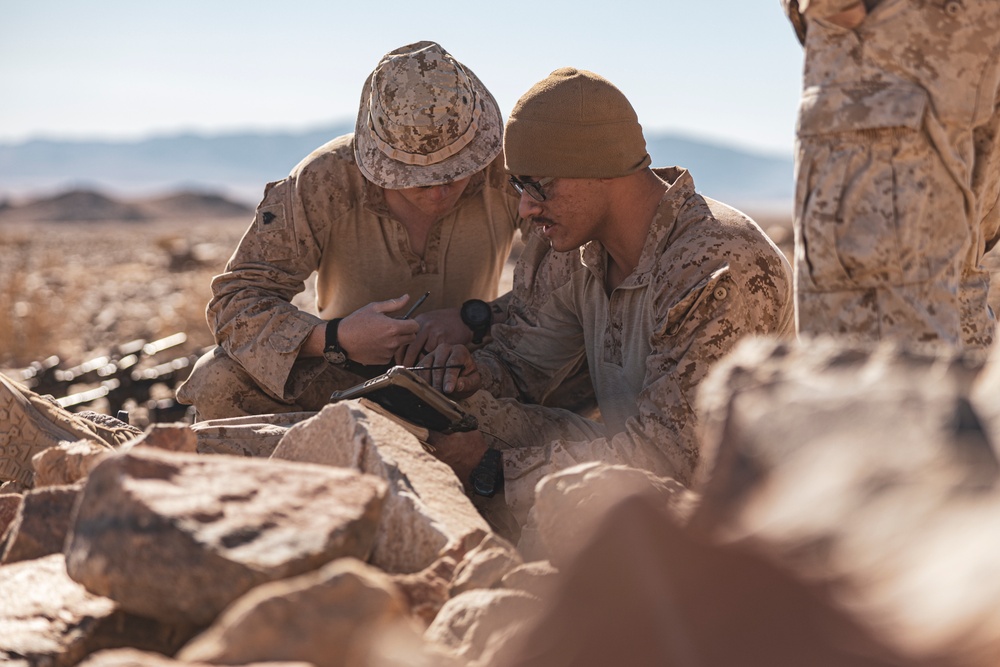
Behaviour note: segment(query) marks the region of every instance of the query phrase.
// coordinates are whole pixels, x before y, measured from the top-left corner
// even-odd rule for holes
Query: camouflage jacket
[[[312,329],[324,320],[346,315],[371,302],[431,291],[424,309],[456,307],[469,298],[495,299],[503,268],[518,229],[528,225],[517,216],[518,196],[507,184],[501,156],[471,180],[455,209],[431,228],[423,258],[411,251],[405,227],[389,215],[382,190],[365,179],[356,165],[352,149],[353,135],[345,135],[317,149],[298,165],[286,179],[268,185],[253,222],[221,275],[213,280],[207,319],[219,345],[269,391],[282,397],[298,353]],[[317,317],[291,304],[313,272],[317,272]],[[325,361],[318,359],[303,360],[296,369],[311,375],[320,371]]]
[[[607,462],[630,465],[689,482],[699,456],[694,409],[697,386],[712,365],[746,335],[791,333],[794,324],[790,267],[784,256],[752,220],[730,207],[696,194],[692,177],[682,168],[654,170],[669,185],[650,229],[637,269],[608,296],[605,289],[606,250],[596,242],[585,245],[581,253],[586,270],[579,271],[539,310],[537,327],[526,323],[493,326],[494,342],[475,353],[486,390],[495,395],[533,401],[540,387],[561,381],[567,371],[584,355],[589,365],[607,437],[589,446]]]

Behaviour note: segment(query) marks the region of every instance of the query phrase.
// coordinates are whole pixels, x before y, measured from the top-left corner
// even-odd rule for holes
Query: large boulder
[[[0,566],[0,660],[3,664],[40,666],[63,667],[77,664],[83,657],[99,649],[128,646],[164,653],[173,653],[195,633],[192,626],[162,624],[123,612],[112,600],[90,592],[67,576],[63,554],[53,554],[42,558]]]
[[[384,481],[352,471],[320,466],[228,456],[203,456],[138,447],[105,460],[90,473],[66,546],[68,573],[91,591],[113,599],[130,612],[163,620],[208,624],[230,602],[259,584],[311,571],[332,560],[346,555],[366,560],[372,549],[386,491]]]
[[[343,401],[326,407],[313,417],[290,428],[272,454],[272,459],[307,462],[358,470],[387,481],[389,489],[371,562],[385,571],[393,573],[415,573],[430,566],[442,550],[451,545],[464,542],[470,534],[489,532],[489,527],[470,502],[453,471],[426,451],[414,435],[397,423],[355,401]]]
[[[518,610],[525,618],[503,620],[507,628],[496,633],[500,641],[473,641],[482,634],[469,627],[476,615],[467,610],[462,625],[453,618],[447,626],[461,628],[452,645],[475,656],[477,646],[486,646],[473,663],[477,667],[522,667],[634,665],[721,667],[900,667],[931,667],[924,663],[904,662],[840,609],[822,587],[808,585],[765,558],[733,545],[719,544],[678,523],[677,518],[655,494],[631,494],[602,510],[581,548],[558,573],[548,601],[532,615],[529,608]],[[442,610],[432,629],[440,629],[463,596],[456,597]],[[444,642],[449,636],[439,631],[436,635]]]
[[[269,661],[303,661],[322,667],[369,664],[364,658],[373,642],[392,625],[411,623],[406,602],[388,575],[355,559],[341,558],[313,572],[259,586],[234,602],[217,620],[215,624],[184,647],[176,656],[180,660],[218,664],[238,664]]]
[[[955,661],[965,665],[991,665],[1000,653],[1000,563],[994,555],[1000,548],[1000,462],[968,393],[978,367],[964,356],[888,345],[854,346],[823,339],[797,344],[758,340],[744,342],[714,369],[701,388],[704,433],[704,466],[699,472],[702,503],[691,524],[730,544],[743,546],[776,562],[812,584],[830,587],[843,607],[913,664],[936,660]]]

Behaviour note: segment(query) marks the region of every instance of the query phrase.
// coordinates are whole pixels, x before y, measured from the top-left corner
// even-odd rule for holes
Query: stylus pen
[[[411,316],[422,303],[427,299],[431,292],[427,291],[416,301],[401,319],[405,320],[410,318]]]

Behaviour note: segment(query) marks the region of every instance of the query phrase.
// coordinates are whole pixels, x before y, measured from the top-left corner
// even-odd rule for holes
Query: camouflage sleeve
[[[594,441],[588,445],[597,460],[645,469],[674,479],[686,485],[691,483],[699,454],[696,414],[694,408],[698,386],[713,364],[728,352],[740,338],[755,331],[752,301],[731,275],[728,267],[722,267],[706,278],[679,301],[668,307],[662,304],[658,308],[656,327],[651,339],[652,351],[647,359],[644,384],[637,400],[637,415],[626,420],[625,430],[610,437]]]
[[[516,398],[522,402],[539,403],[575,369],[584,355],[584,341],[579,317],[572,305],[572,299],[568,285],[547,295],[545,307],[532,313],[532,322],[516,313],[509,314],[507,323],[495,325],[492,331],[493,341],[473,354],[483,379],[483,388],[494,396]]]
[[[306,280],[318,265],[321,249],[298,200],[295,178],[290,178],[267,185],[253,222],[245,234],[223,273],[212,281],[213,297],[208,305],[207,316],[217,342],[234,359],[240,363],[255,380],[274,395],[285,398],[285,387],[300,348],[314,327],[323,320],[303,311],[290,303],[293,297],[304,290]],[[314,372],[321,370],[322,360],[316,359]]]
[[[545,304],[552,293],[567,283],[575,272],[583,268],[578,251],[562,252],[553,251],[546,240],[539,235],[533,228],[522,236],[524,244],[514,269],[512,289],[507,297],[506,306],[507,322],[512,323],[520,319],[532,324],[537,321],[537,313]]]

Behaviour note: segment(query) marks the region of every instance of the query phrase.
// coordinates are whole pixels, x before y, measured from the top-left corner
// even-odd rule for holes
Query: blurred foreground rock
[[[977,364],[961,356],[937,356],[883,345],[871,348],[844,347],[829,340],[796,346],[760,340],[744,344],[712,371],[701,392],[706,438],[701,480],[702,503],[692,523],[726,545],[737,545],[786,569],[803,582],[826,589],[829,600],[912,664],[996,665],[1000,652],[1000,564],[995,555],[1000,546],[1000,465],[989,433],[974,406]]]
[[[473,667],[586,665],[920,667],[987,667],[1000,653],[1000,565],[994,565],[1000,532],[1000,467],[992,445],[1000,388],[1000,367],[887,346],[851,347],[823,340],[794,344],[762,340],[743,343],[710,374],[701,391],[705,453],[695,489],[624,466],[585,463],[542,480],[519,550],[488,528],[449,469],[432,457],[410,431],[354,400],[318,412],[224,420],[157,430],[87,464],[68,448],[36,457],[36,466],[50,465],[52,485],[27,494],[0,496],[0,511],[12,515],[4,544],[42,544],[28,517],[64,517],[64,551],[0,566],[0,652],[11,664],[112,666],[232,664]],[[63,489],[76,489],[76,501],[67,508]]]

